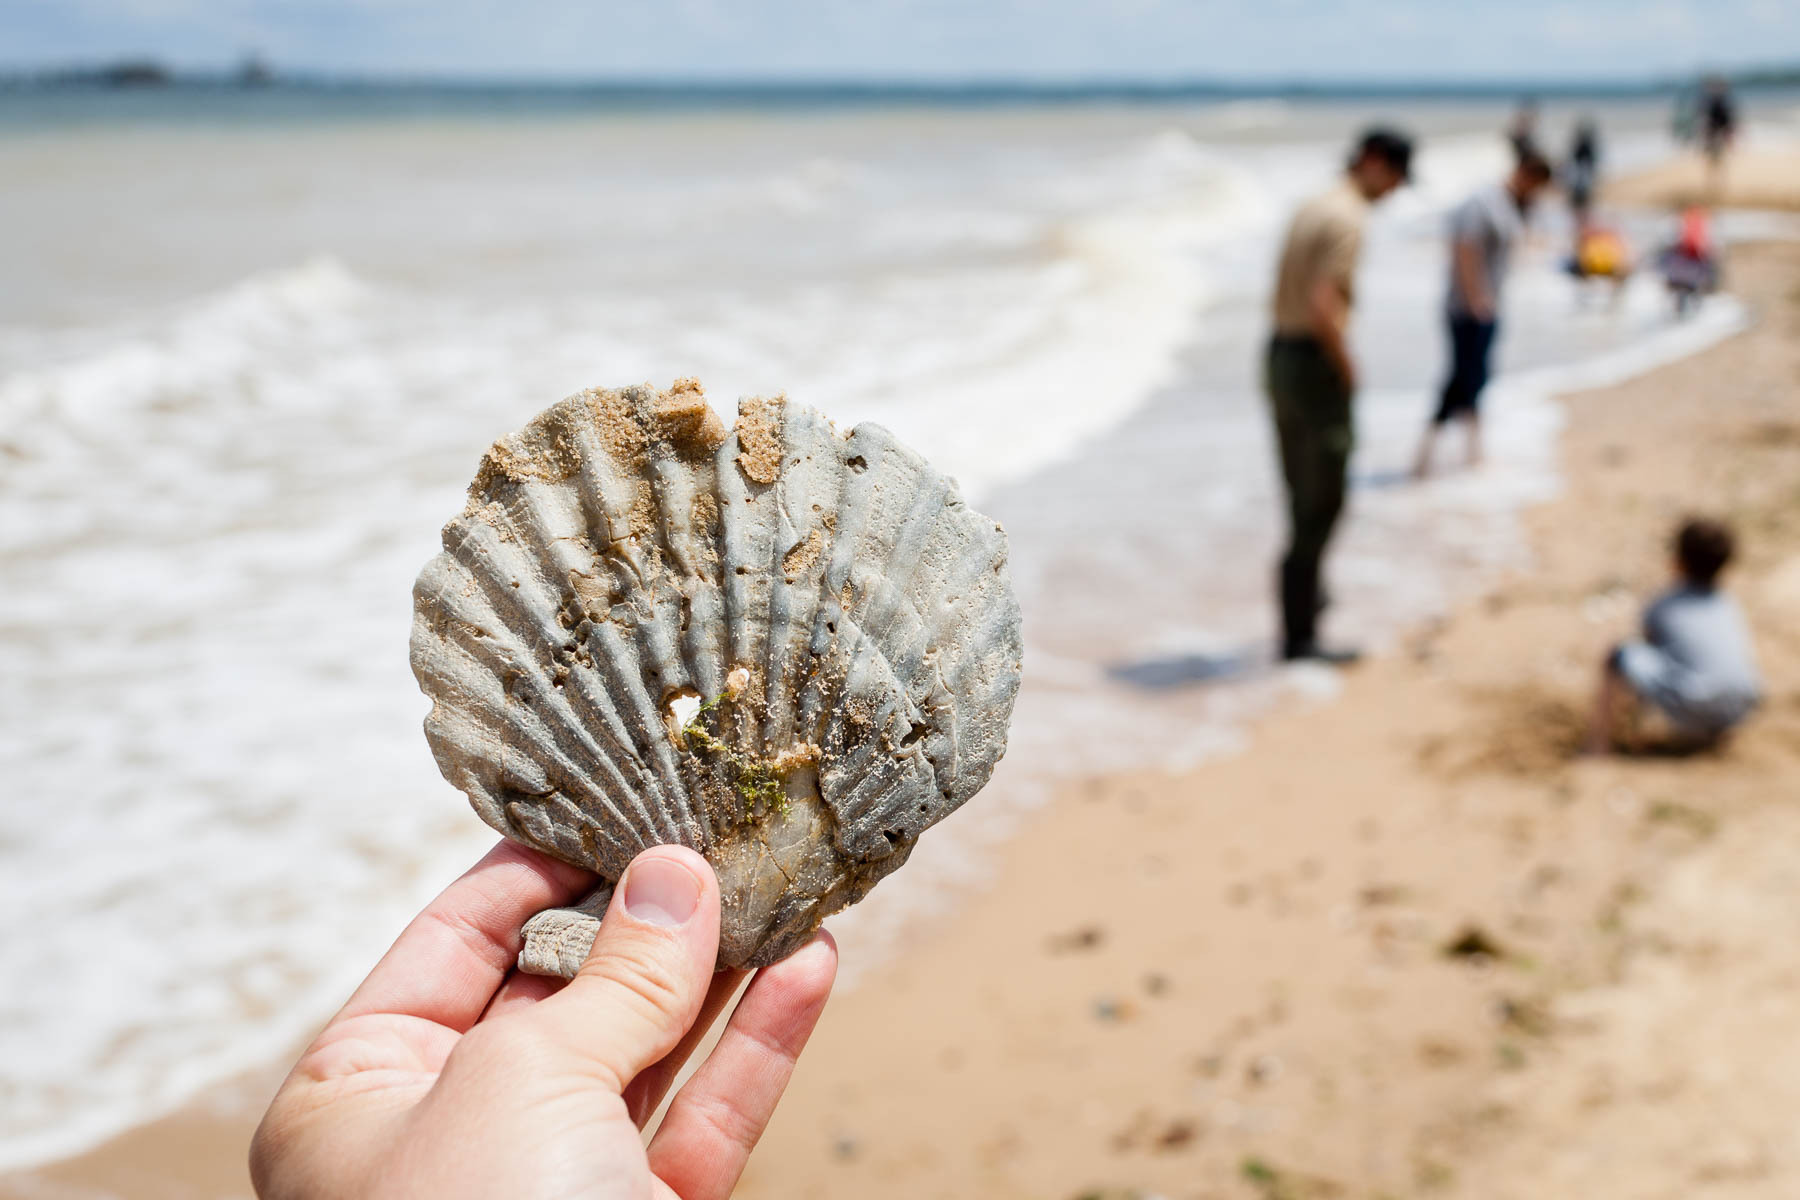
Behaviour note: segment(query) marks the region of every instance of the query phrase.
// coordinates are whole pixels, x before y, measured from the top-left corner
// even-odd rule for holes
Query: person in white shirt
[[[1479,400],[1488,380],[1490,357],[1498,326],[1500,293],[1512,248],[1524,233],[1524,219],[1536,197],[1552,179],[1552,167],[1540,153],[1527,149],[1505,181],[1479,190],[1450,213],[1451,269],[1446,308],[1452,351],[1452,370],[1441,391],[1439,405],[1419,447],[1414,474],[1421,479],[1429,475],[1436,433],[1452,419],[1467,427],[1468,463],[1480,462]]]

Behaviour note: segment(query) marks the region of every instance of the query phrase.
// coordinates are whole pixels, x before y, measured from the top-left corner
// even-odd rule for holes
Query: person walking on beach
[[[1506,128],[1506,138],[1514,153],[1516,159],[1522,159],[1528,155],[1537,152],[1538,103],[1535,97],[1525,96],[1521,100]]]
[[[1736,108],[1727,82],[1723,78],[1715,77],[1707,80],[1701,102],[1700,120],[1702,147],[1708,166],[1708,188],[1714,202],[1718,203],[1724,183],[1724,158],[1735,137],[1737,125]]]
[[[1279,573],[1284,659],[1354,660],[1355,652],[1321,648],[1316,636],[1317,618],[1324,605],[1320,579],[1321,560],[1342,508],[1353,435],[1351,404],[1357,378],[1346,335],[1364,226],[1371,205],[1408,180],[1413,147],[1410,138],[1391,129],[1378,128],[1368,131],[1357,145],[1345,175],[1336,185],[1302,205],[1293,216],[1280,256],[1274,298],[1274,330],[1267,352],[1265,381],[1274,421],[1289,510],[1289,540]]]
[[[1498,325],[1500,291],[1513,245],[1520,239],[1532,203],[1553,176],[1549,162],[1535,150],[1522,155],[1505,181],[1479,190],[1451,212],[1451,273],[1446,306],[1452,353],[1451,372],[1442,389],[1439,404],[1419,447],[1413,475],[1421,480],[1429,474],[1436,433],[1453,418],[1466,426],[1469,465],[1480,462],[1479,398],[1488,381],[1490,356]]]
[[[1590,117],[1584,117],[1576,125],[1569,156],[1563,171],[1563,185],[1567,195],[1570,209],[1575,221],[1577,242],[1591,220],[1592,201],[1598,182],[1600,151],[1597,123]]]

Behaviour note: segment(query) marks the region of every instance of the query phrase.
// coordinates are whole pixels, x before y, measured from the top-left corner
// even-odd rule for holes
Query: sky
[[[280,67],[343,73],[525,78],[1034,79],[1038,80],[1216,78],[1241,81],[1631,79],[1713,68],[1800,62],[1800,0],[1078,0],[26,0],[0,0],[0,66],[27,69],[144,54],[186,68],[220,68],[255,50]]]

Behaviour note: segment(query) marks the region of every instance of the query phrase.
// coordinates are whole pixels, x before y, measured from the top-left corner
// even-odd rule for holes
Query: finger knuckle
[[[610,985],[619,1001],[648,1019],[655,1020],[684,1012],[688,998],[684,973],[660,947],[640,945],[627,945],[601,958],[591,966],[592,975]]]
[[[805,1034],[789,1031],[752,1028],[742,1032],[750,1053],[755,1055],[764,1069],[771,1071],[790,1072],[795,1068]]]
[[[421,919],[439,927],[481,961],[503,969],[508,965],[510,956],[506,948],[498,945],[483,929],[478,915],[492,910],[498,905],[485,882],[471,885],[476,900],[465,902],[465,908],[434,903],[421,914]]]
[[[692,1099],[692,1114],[719,1142],[736,1148],[746,1154],[754,1148],[761,1135],[763,1123],[723,1098],[712,1094],[705,1094]]]

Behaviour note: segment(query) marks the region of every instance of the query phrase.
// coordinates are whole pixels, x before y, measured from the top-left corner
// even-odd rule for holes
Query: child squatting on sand
[[[1623,700],[1642,702],[1661,712],[1684,743],[1702,747],[1717,743],[1754,710],[1760,698],[1760,684],[1746,624],[1736,603],[1716,587],[1718,577],[1733,555],[1734,543],[1730,529],[1717,521],[1690,518],[1678,528],[1673,548],[1676,582],[1648,606],[1643,616],[1643,640],[1617,644],[1605,661],[1585,749],[1591,755],[1611,751]]]

